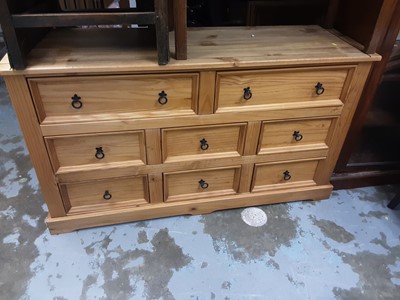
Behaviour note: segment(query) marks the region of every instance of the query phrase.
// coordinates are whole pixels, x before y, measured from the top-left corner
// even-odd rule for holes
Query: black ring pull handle
[[[244,87],[244,92],[243,97],[246,101],[250,100],[252,97],[252,92],[250,87],[246,87],[245,89]]]
[[[106,190],[103,195],[103,199],[106,200],[110,200],[112,197],[111,193],[107,190]]]
[[[282,178],[286,181],[287,181],[291,179],[291,176],[289,171],[287,170],[284,172],[283,173],[284,177]]]
[[[81,100],[81,96],[80,98],[77,94],[74,94],[74,96],[70,98],[72,99],[71,105],[74,109],[78,109],[82,108],[83,104]]]
[[[299,133],[301,132],[298,131],[294,131],[293,136],[296,141],[301,141],[303,139],[303,135]]]
[[[95,157],[100,160],[104,158],[105,156],[104,152],[102,147],[96,147],[96,150]]]
[[[317,96],[318,95],[322,95],[324,93],[325,89],[326,88],[324,88],[322,83],[318,82],[315,87],[316,91]]]
[[[168,94],[164,92],[166,91],[163,91],[159,93],[158,103],[161,105],[163,105],[167,104],[168,100],[167,95]]]
[[[204,139],[200,140],[200,146],[201,150],[205,150],[204,151],[208,149],[209,147],[209,145],[206,139],[202,138]]]
[[[202,179],[198,182],[200,186],[202,189],[207,189],[209,186],[209,184],[205,181]]]

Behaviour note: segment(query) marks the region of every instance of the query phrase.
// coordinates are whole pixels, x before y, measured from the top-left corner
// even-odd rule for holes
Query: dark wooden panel
[[[94,25],[133,24],[141,24],[143,25],[154,24],[154,19],[155,15],[154,12],[135,12],[115,13],[111,12],[105,13],[95,13],[65,13],[47,14],[28,14],[12,15],[12,21],[15,27],[15,28],[50,27],[54,26],[59,27]]]
[[[343,34],[353,39],[364,46],[364,51],[367,53],[374,53],[381,41],[391,19],[394,8],[398,1],[396,0],[340,0],[338,6],[334,24],[334,28]]]
[[[169,40],[168,17],[168,5],[167,0],[155,0],[154,3],[156,17],[155,19],[156,35],[157,41],[158,57],[158,61],[159,65],[166,65],[169,61],[170,54],[169,51]]]
[[[186,10],[186,0],[173,0],[174,18],[175,40],[175,52],[177,60],[187,60],[187,30],[186,21],[187,17]]]

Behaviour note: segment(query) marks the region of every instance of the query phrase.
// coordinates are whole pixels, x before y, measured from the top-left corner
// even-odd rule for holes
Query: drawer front
[[[197,104],[198,86],[198,74],[170,74],[168,75],[116,76],[59,78],[31,79],[29,81],[39,115],[42,120],[49,118],[54,121],[90,120],[90,115],[96,115],[101,114],[103,119],[112,118],[121,118],[127,115],[141,117],[151,117],[152,115],[183,114],[194,113]]]
[[[308,148],[323,147],[327,148],[326,140],[330,126],[332,122],[332,119],[310,119],[306,120],[298,120],[274,122],[263,122],[260,139],[259,148],[259,154],[275,152],[290,151],[297,149],[299,150]]]
[[[190,200],[198,198],[227,195],[233,194],[237,193],[238,189],[240,172],[240,166],[216,169],[206,169],[202,170],[168,173],[164,173],[164,201],[176,201],[188,199]]]
[[[162,144],[163,158],[164,162],[214,158],[232,156],[238,156],[242,155],[246,128],[246,123],[239,123],[237,124],[193,127],[162,129]]]
[[[318,163],[317,159],[313,161],[306,161],[271,164],[256,164],[253,177],[252,191],[254,192],[260,190],[289,187],[291,185],[314,185],[315,183],[313,179]]]
[[[133,131],[120,133],[88,135],[51,137],[46,139],[50,155],[55,171],[64,168],[66,170],[84,166],[86,168],[96,167],[100,165],[109,166],[119,163],[135,165],[142,165],[146,163],[144,131]]]
[[[92,182],[73,183],[62,185],[60,187],[65,207],[68,208],[69,213],[80,213],[93,211],[108,210],[126,207],[134,207],[138,205],[147,204],[149,199],[148,194],[148,185],[147,176],[137,176],[139,177],[122,178],[96,181]]]
[[[252,106],[293,102],[340,99],[349,68],[315,68],[313,69],[289,69],[274,71],[254,71],[232,72],[222,72],[218,74],[217,81],[217,110],[226,108],[248,108]],[[323,86],[318,86],[319,82]]]

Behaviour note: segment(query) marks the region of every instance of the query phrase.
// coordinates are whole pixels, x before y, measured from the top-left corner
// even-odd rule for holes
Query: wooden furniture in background
[[[247,28],[194,29],[188,33],[189,60],[174,60],[162,67],[149,59],[156,50],[140,48],[121,31],[118,36],[109,31],[56,30],[47,35],[31,52],[28,63],[30,67],[22,71],[11,71],[6,59],[0,62],[0,67],[21,125],[49,212],[47,222],[52,234],[88,227],[183,214],[198,214],[223,209],[279,202],[328,198],[332,189],[329,180],[372,63],[381,58],[377,55],[367,55],[318,25]],[[59,52],[68,45],[75,45],[67,52]],[[91,48],[87,47],[89,33]]]
[[[353,121],[347,138],[332,177],[332,182],[335,188],[350,188],[363,186],[396,183],[400,183],[400,161],[398,147],[398,142],[400,138],[400,115],[398,111],[398,100],[400,96],[400,42],[398,38],[400,27],[400,1],[397,1],[390,11],[386,13],[384,18],[388,24],[380,33],[381,38],[377,50],[382,56],[382,61],[375,63],[372,69]]]
[[[169,49],[168,26],[168,7],[167,0],[154,0],[153,11],[139,11],[133,8],[109,9],[102,8],[109,2],[99,1],[87,1],[78,6],[76,1],[72,7],[70,1],[63,1],[63,9],[72,10],[71,12],[62,12],[59,3],[60,2],[51,0],[23,1],[0,0],[0,22],[2,25],[5,39],[8,50],[11,67],[15,69],[23,69],[27,67],[26,61],[26,57],[34,46],[50,31],[55,27],[67,27],[99,25],[128,25],[132,24],[149,25],[154,24],[156,39],[158,62],[161,66],[168,63],[170,55]],[[182,20],[185,16],[176,15],[175,18],[178,30],[177,37],[179,59],[185,58],[185,30],[181,28]],[[181,12],[185,3],[180,0],[177,0],[176,9]],[[100,7],[96,7],[92,8],[88,3],[101,3]],[[142,28],[140,29],[129,29],[132,31],[150,31]],[[85,7],[84,11],[75,12],[75,9],[81,9]],[[184,44],[181,47],[179,43]]]

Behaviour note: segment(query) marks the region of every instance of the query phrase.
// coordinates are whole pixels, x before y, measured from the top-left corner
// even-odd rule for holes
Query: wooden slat
[[[169,40],[168,17],[168,9],[167,0],[154,0],[155,14],[155,22],[157,43],[158,61],[158,65],[164,65],[168,64],[170,58],[169,47]]]
[[[20,126],[24,135],[27,146],[29,150],[31,160],[34,167],[41,187],[41,191],[48,206],[50,215],[53,217],[58,217],[65,216],[65,211],[57,184],[47,152],[37,119],[36,114],[25,78],[21,76],[12,76],[10,77],[5,77],[5,80],[15,111],[20,122]]]
[[[240,179],[239,188],[238,192],[241,193],[246,193],[250,192],[251,184],[253,176],[254,164],[244,164],[243,166],[242,164]]]
[[[175,54],[177,60],[186,60],[187,58],[187,17],[186,0],[173,0],[174,18],[175,40]]]
[[[154,24],[155,16],[155,12],[114,12],[100,13],[96,12],[90,13],[84,13],[57,13],[35,14],[28,14],[12,15],[12,22],[15,28],[49,27],[55,26],[58,27],[81,26],[92,25],[105,25],[122,24],[126,25],[133,24],[142,24],[140,25]]]
[[[159,164],[162,162],[161,155],[161,136],[160,129],[146,129],[145,132],[146,146],[147,152],[147,163],[151,165],[155,164]]]
[[[255,155],[257,151],[257,147],[259,140],[260,134],[261,122],[253,121],[249,122],[248,123],[246,135],[246,138],[243,155],[247,156],[248,155]]]
[[[200,71],[199,90],[199,101],[198,114],[212,114],[214,111],[214,103],[215,85],[215,81],[216,71]]]
[[[150,174],[148,175],[149,181],[149,188],[150,202],[151,204],[162,203],[163,201],[163,177],[161,173],[156,173],[154,174]]]

